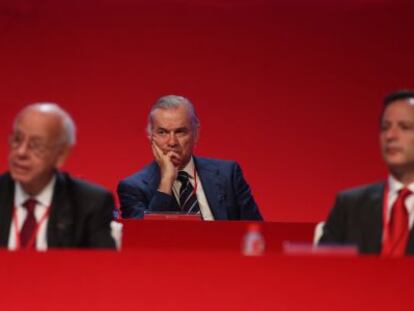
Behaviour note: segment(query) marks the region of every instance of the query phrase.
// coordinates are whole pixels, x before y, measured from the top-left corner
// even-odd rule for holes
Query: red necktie
[[[408,195],[412,192],[404,187],[399,193],[397,199],[392,208],[391,214],[391,218],[388,225],[389,226],[388,235],[383,243],[382,254],[384,256],[398,257],[404,255],[407,244],[409,233],[409,225],[408,214],[407,209],[405,205],[405,201]]]
[[[27,212],[27,215],[22,228],[20,232],[20,245],[22,248],[26,248],[29,241],[32,237],[34,233],[37,223],[34,213],[35,207],[37,203],[38,202],[34,199],[30,198],[22,205],[26,208]],[[35,249],[36,247],[36,243],[33,243],[30,247]]]

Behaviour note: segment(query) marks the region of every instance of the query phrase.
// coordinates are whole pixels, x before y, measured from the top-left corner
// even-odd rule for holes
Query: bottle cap
[[[259,232],[261,228],[261,226],[257,223],[250,223],[248,226],[248,231],[251,232]]]

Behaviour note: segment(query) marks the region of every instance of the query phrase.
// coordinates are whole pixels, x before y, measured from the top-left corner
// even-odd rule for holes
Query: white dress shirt
[[[51,206],[54,186],[56,181],[56,177],[53,177],[51,181],[47,185],[39,194],[33,197],[26,193],[18,182],[15,183],[14,206],[14,211],[9,233],[8,248],[10,250],[15,250],[17,246],[16,241],[16,233],[15,222],[17,217],[17,231],[20,232],[21,230],[27,215],[27,211],[23,204],[30,198],[36,199],[37,203],[34,212],[37,223],[43,218],[45,214]],[[47,231],[48,215],[45,220],[41,223],[36,236],[36,250],[41,251],[47,250]],[[15,213],[17,216],[15,219]]]
[[[397,199],[399,191],[405,187],[401,182],[400,182],[390,175],[388,179],[388,183],[389,187],[387,202],[387,223],[389,223],[392,208],[394,203]],[[409,228],[411,229],[413,225],[414,219],[414,182],[406,186],[412,193],[408,195],[405,201],[405,205],[409,216]]]
[[[209,207],[203,188],[201,181],[198,174],[195,170],[195,167],[193,158],[192,156],[190,160],[187,164],[182,170],[189,174],[190,178],[190,182],[194,188],[195,184],[194,175],[196,175],[197,185],[196,194],[201,213],[203,220],[214,220],[214,218],[210,208]],[[181,182],[177,180],[173,184],[173,193],[178,203],[179,201],[179,194],[181,186]]]

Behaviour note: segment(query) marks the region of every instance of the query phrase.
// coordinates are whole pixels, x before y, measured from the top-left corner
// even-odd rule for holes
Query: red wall
[[[337,191],[344,188],[384,178],[386,173],[381,161],[378,148],[378,121],[382,97],[387,92],[401,88],[414,88],[414,48],[413,33],[414,5],[412,1],[392,0],[313,0],[278,1],[262,0],[140,0],[77,0],[65,1],[43,0],[0,0],[0,170],[7,170],[7,140],[14,114],[24,105],[36,101],[56,101],[68,110],[77,121],[79,133],[78,142],[65,168],[74,174],[102,184],[114,191],[119,180],[137,170],[152,158],[144,131],[148,109],[158,96],[173,93],[185,95],[196,105],[202,123],[201,138],[195,154],[239,161],[267,220],[279,221],[317,221],[325,218]]]

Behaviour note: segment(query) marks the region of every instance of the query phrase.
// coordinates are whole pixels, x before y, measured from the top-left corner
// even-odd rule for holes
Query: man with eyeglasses
[[[112,194],[101,187],[73,178],[68,174],[59,171],[76,140],[76,127],[70,115],[56,104],[50,103],[39,103],[25,107],[16,117],[13,126],[13,131],[9,139],[9,172],[0,176],[0,246],[13,250],[25,249],[40,250],[62,247],[93,247],[114,248],[115,244],[110,233],[110,225],[114,204]]]

